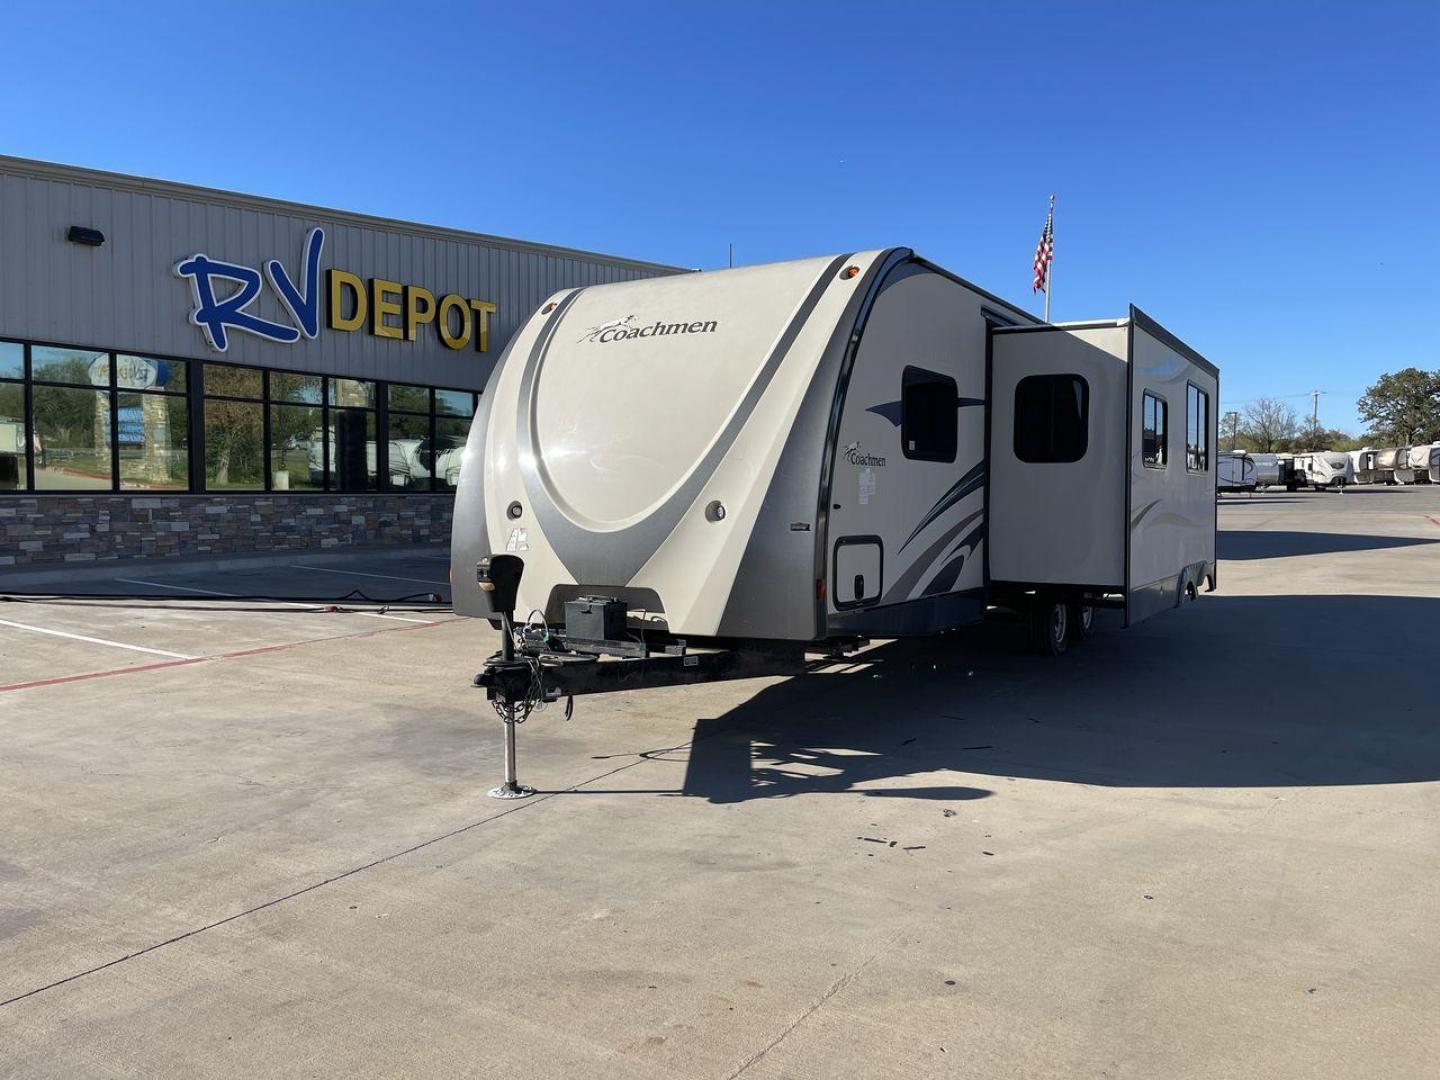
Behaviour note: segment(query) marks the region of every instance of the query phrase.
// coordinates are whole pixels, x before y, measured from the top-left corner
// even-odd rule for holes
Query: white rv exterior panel
[[[986,318],[986,298],[941,274],[916,268],[882,288],[865,323],[846,390],[838,438],[829,522],[831,551],[859,536],[878,536],[884,553],[884,583],[877,603],[889,606],[983,587]],[[909,455],[902,436],[903,381],[907,368],[923,376],[954,379],[957,432],[954,460],[933,460]],[[833,588],[828,598],[831,616],[842,615],[843,597]]]
[[[1118,589],[1124,586],[1125,400],[1128,326],[1113,324],[1102,326],[1004,331],[994,335],[991,384],[992,424],[990,475],[991,550],[990,571],[994,580],[1031,584],[1076,584]],[[1020,381],[1033,375],[1079,374],[1088,384],[1088,428],[1085,454],[1075,462],[1025,462],[1016,457],[1016,395]]]
[[[1133,618],[1135,594],[1153,590],[1167,597],[1188,568],[1204,566],[1213,574],[1215,555],[1215,459],[1218,378],[1185,353],[1148,331],[1142,321],[1135,319],[1131,351],[1131,412],[1128,583]],[[1168,453],[1163,468],[1145,465],[1142,450],[1143,396],[1147,391],[1161,397],[1168,405]],[[1210,450],[1206,469],[1190,469],[1186,453],[1187,423],[1187,386],[1195,385],[1208,397],[1207,444]],[[1142,618],[1149,605],[1141,603]]]
[[[655,597],[655,614],[671,632],[716,636],[763,500],[819,360],[856,289],[834,279],[838,260],[825,258],[665,279],[556,294],[517,335],[486,393],[472,430],[462,474],[483,469],[483,512],[475,499],[457,499],[454,565],[473,569],[476,553],[513,551],[527,562],[518,606],[555,615],[566,594],[590,589],[626,595],[634,612]],[[813,636],[814,493],[819,488],[820,446],[815,447],[806,531],[778,531],[765,539],[766,557],[800,567],[784,606],[809,616],[796,619],[795,636]],[[873,252],[848,257],[863,271],[881,254]]]

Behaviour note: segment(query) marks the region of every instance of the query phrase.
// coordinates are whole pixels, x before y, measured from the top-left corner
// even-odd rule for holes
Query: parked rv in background
[[[1308,485],[1317,491],[1329,489],[1342,490],[1353,477],[1352,462],[1346,453],[1334,451],[1315,451],[1294,455],[1295,483],[1297,487]]]
[[[1261,488],[1281,485],[1286,482],[1286,476],[1290,469],[1282,468],[1280,455],[1273,453],[1257,453],[1249,455],[1255,467],[1255,476],[1257,487]]]
[[[1245,451],[1219,451],[1217,455],[1217,492],[1223,493],[1244,492],[1255,492],[1258,486],[1256,465],[1253,457]]]
[[[1402,465],[1398,463],[1395,472],[1395,481],[1399,484],[1422,484],[1430,482],[1429,468],[1434,444],[1421,444],[1405,448],[1405,457]]]
[[[1374,475],[1373,483],[1386,484],[1396,484],[1396,470],[1408,461],[1408,447],[1403,449],[1393,448],[1384,448],[1376,451]]]
[[[1427,472],[1430,482],[1434,484],[1440,484],[1440,443],[1430,444],[1430,451],[1427,469]]]
[[[1349,452],[1353,479],[1352,483],[1359,485],[1367,485],[1375,483],[1375,460],[1378,452],[1372,448],[1368,447]]]

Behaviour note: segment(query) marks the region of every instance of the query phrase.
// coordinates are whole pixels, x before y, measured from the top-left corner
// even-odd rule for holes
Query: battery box
[[[580,597],[564,604],[566,635],[567,639],[582,641],[618,641],[627,639],[627,604],[621,600],[605,597]]]

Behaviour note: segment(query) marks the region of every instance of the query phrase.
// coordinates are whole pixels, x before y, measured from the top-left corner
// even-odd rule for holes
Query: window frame
[[[1012,451],[1017,460],[1027,464],[1073,464],[1083,461],[1088,454],[1090,387],[1087,379],[1078,372],[1037,372],[1023,377],[1017,381],[1012,402]],[[1048,396],[1050,412],[1050,457],[1029,457],[1021,452],[1020,396],[1027,383],[1035,383],[1043,380],[1051,390]],[[1055,456],[1055,383],[1060,380],[1065,380],[1072,386],[1077,380],[1081,388],[1080,422],[1082,431],[1079,453],[1074,456]]]
[[[944,463],[955,463],[958,455],[959,427],[958,423],[959,405],[958,382],[950,375],[913,365],[907,365],[902,371],[900,441],[903,456],[911,460]],[[948,454],[938,451],[912,451],[907,436],[907,393],[912,386],[928,383],[948,385],[952,404],[950,412],[950,438],[948,442]]]
[[[1167,468],[1170,460],[1169,451],[1168,399],[1162,395],[1149,389],[1143,389],[1142,394],[1142,413],[1141,452],[1142,464],[1144,468],[1163,470]],[[1146,452],[1146,425],[1147,421],[1145,410],[1150,401],[1154,401],[1162,411],[1156,413],[1157,419],[1163,419],[1163,428],[1151,428],[1156,440],[1159,451],[1159,463]]]
[[[1194,383],[1187,380],[1186,470],[1191,473],[1202,474],[1209,472],[1213,454],[1209,445],[1209,392]],[[1199,441],[1192,444],[1190,437],[1190,423],[1193,417],[1198,420],[1196,431]],[[1191,394],[1193,390],[1196,404],[1203,404],[1203,409],[1198,417],[1193,416],[1191,406]],[[1193,446],[1200,462],[1198,466],[1191,466],[1191,452]]]

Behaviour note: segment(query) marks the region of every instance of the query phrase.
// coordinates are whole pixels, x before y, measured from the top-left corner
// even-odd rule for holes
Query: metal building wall
[[[676,268],[319,209],[174,184],[0,157],[0,336],[364,378],[479,389],[516,326],[556,289],[677,273]],[[318,224],[327,233],[321,263],[321,329],[318,337],[285,344],[233,332],[226,353],[212,351],[199,328],[188,321],[193,304],[191,284],[173,273],[176,261],[197,253],[259,269],[270,259],[279,259],[299,284],[305,235]],[[438,298],[447,292],[495,302],[487,352],[449,350],[431,325],[423,328],[414,342],[329,329],[325,271],[331,267],[429,289]],[[293,325],[267,283],[250,311],[270,320]],[[73,224],[102,230],[105,244],[96,249],[67,242],[66,231]]]

